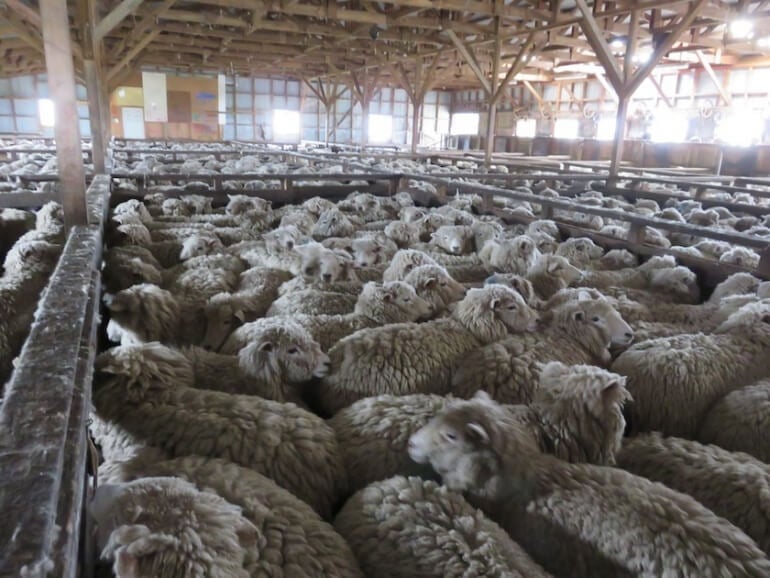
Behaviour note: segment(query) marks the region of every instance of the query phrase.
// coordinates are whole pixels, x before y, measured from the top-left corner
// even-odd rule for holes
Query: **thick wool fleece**
[[[250,576],[269,576],[277,578],[288,578],[294,576],[306,576],[336,578],[363,578],[362,574],[350,547],[336,531],[305,503],[267,478],[253,471],[224,460],[189,456],[150,464],[137,460],[112,465],[110,473],[115,481],[127,481],[148,476],[175,476],[191,482],[199,489],[217,494],[232,504],[242,508],[242,515],[259,529],[256,544],[247,551],[244,564]]]
[[[537,564],[496,524],[466,502],[460,494],[452,492],[434,482],[415,478],[396,477],[385,481],[376,483],[359,492],[350,499],[335,520],[335,527],[351,545],[367,577],[372,578],[484,577],[535,578],[550,576]]]
[[[746,454],[730,452],[716,446],[671,437],[665,438],[656,432],[627,439],[617,457],[617,464],[621,468],[635,474],[663,484],[668,487],[691,496],[718,515],[730,521],[752,538],[766,554],[770,553],[770,466]]]
[[[766,428],[770,420],[770,380],[764,380],[731,392],[715,403],[706,413],[696,438],[701,442],[714,444],[734,452],[745,452],[765,462],[770,462],[770,440]]]

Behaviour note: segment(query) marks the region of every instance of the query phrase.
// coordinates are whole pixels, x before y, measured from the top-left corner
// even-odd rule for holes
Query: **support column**
[[[362,113],[361,141],[361,146],[364,147],[368,144],[369,140],[368,120],[370,104],[370,99],[368,98],[368,94],[364,94],[364,96],[361,101]]]
[[[501,28],[500,18],[498,17],[495,24],[495,38],[493,59],[492,74],[488,101],[489,105],[485,147],[484,166],[489,168],[491,161],[492,153],[494,149],[497,101],[499,100],[498,91],[501,86],[499,77],[500,71],[500,60],[502,48]]]
[[[104,125],[102,118],[103,107],[101,105],[101,91],[99,85],[99,73],[97,65],[94,60],[84,60],[84,69],[86,80],[88,98],[89,118],[91,130],[92,146],[92,155],[95,173],[105,173],[105,158]]]
[[[617,177],[622,159],[624,146],[625,132],[628,108],[629,97],[623,93],[618,96],[618,106],[616,118],[616,122],[614,139],[612,153],[610,161],[610,184],[614,185],[614,182]]]
[[[413,102],[412,127],[411,154],[416,154],[420,135],[420,124],[421,116],[424,100],[424,94],[418,94]]]
[[[46,0],[40,3],[43,36],[49,89],[54,101],[56,121],[55,131],[59,176],[60,198],[64,212],[65,229],[69,230],[76,225],[85,225],[87,221],[85,174],[81,149],[81,141],[78,117],[73,56],[68,19],[67,0]]]

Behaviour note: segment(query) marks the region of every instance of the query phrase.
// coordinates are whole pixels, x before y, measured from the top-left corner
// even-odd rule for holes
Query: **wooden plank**
[[[534,49],[535,33],[531,33],[521,48],[514,61],[492,97],[493,102],[498,102],[508,84],[525,66],[529,58],[537,54],[541,49]]]
[[[695,51],[697,57],[703,68],[714,85],[717,89],[725,105],[730,106],[731,104],[731,100],[730,96],[722,84],[717,77],[712,67],[700,49]]]
[[[446,30],[446,33],[458,51],[468,64],[485,91],[489,96],[494,92],[489,81],[481,70],[480,66],[475,56],[471,51],[472,49],[463,42],[451,28]],[[496,83],[496,78],[492,80]]]
[[[122,2],[116,6],[95,26],[94,33],[94,40],[100,41],[123,21],[127,17],[135,12],[144,0],[122,0]]]
[[[110,69],[107,75],[107,80],[109,81],[116,77],[119,72],[130,63],[131,60],[137,56],[154,40],[158,37],[161,31],[156,29],[151,31],[146,35],[134,46],[129,50],[119,62]]]
[[[33,208],[40,207],[46,203],[52,201],[58,201],[59,197],[58,193],[45,193],[24,192],[20,193],[6,193],[0,194],[0,208]]]
[[[603,31],[599,26],[594,15],[584,0],[575,0],[576,5],[582,14],[581,26],[587,39],[594,51],[598,60],[604,69],[608,80],[618,93],[620,93],[623,81],[620,69],[604,37]]]
[[[85,175],[81,147],[81,141],[79,128],[73,57],[69,27],[61,24],[68,21],[67,0],[47,0],[41,3],[42,28],[44,40],[49,91],[54,100],[56,122],[54,126],[60,182],[60,197],[64,213],[65,227],[69,229],[76,225],[86,224]]]

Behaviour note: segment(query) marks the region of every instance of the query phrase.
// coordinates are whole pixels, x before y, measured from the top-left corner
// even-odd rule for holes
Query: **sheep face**
[[[572,264],[578,267],[583,267],[589,264],[590,262],[601,258],[603,254],[603,249],[595,244],[591,239],[585,238],[571,238],[559,245],[556,254],[566,257]]]
[[[462,284],[453,279],[443,267],[436,265],[425,265],[414,268],[405,278],[405,282],[412,286],[420,297],[431,303],[435,313],[444,310],[451,304],[462,300],[465,295],[466,289]]]
[[[529,306],[533,306],[537,300],[534,288],[531,282],[523,277],[515,274],[495,274],[485,280],[485,285],[500,284],[511,288],[522,296]]]
[[[542,274],[546,277],[554,279],[558,279],[563,287],[567,287],[578,280],[582,275],[581,270],[573,266],[565,258],[554,255],[544,255],[530,268],[530,273]]]
[[[399,212],[399,219],[405,223],[409,223],[417,221],[423,218],[427,215],[427,211],[423,208],[412,206],[402,208]]]
[[[454,255],[460,255],[469,254],[473,248],[471,245],[472,239],[472,234],[469,228],[465,226],[441,226],[431,236],[431,244],[436,246],[448,253]]]
[[[511,420],[506,419],[505,410],[497,404],[483,391],[479,391],[471,400],[454,400],[425,426],[409,437],[408,452],[411,459],[420,464],[430,464],[441,477],[444,485],[455,491],[471,491],[478,495],[500,471],[501,464],[496,448],[500,445],[502,435],[506,436],[506,446],[516,455],[526,456],[539,453],[531,435],[524,431],[524,427]],[[505,422],[505,432],[498,426],[499,422]],[[515,434],[517,428],[520,435]]]
[[[407,250],[399,250],[394,256],[389,266],[383,273],[383,281],[388,281],[403,280],[407,274],[417,267],[423,265],[437,265],[437,263],[428,255],[419,251],[405,249]]]
[[[244,195],[228,195],[228,202],[225,209],[226,213],[232,215],[239,215],[254,211],[261,213],[267,213],[270,209],[271,205],[270,201],[256,197]]]
[[[593,299],[589,294],[579,291],[578,298],[574,305],[572,313],[573,319],[579,323],[590,324],[593,330],[598,332],[605,342],[613,346],[628,346],[633,340],[634,335],[631,327],[626,323],[618,312],[606,301]]]
[[[395,249],[389,241],[372,238],[362,238],[358,239],[352,239],[351,248],[356,267],[371,267],[377,265],[383,264],[388,261],[390,256],[395,253]],[[390,244],[391,251],[386,246],[382,246],[386,243]]]
[[[659,269],[651,272],[650,284],[651,288],[670,292],[679,297],[683,298],[688,302],[696,303],[700,296],[700,291],[696,275],[691,271],[685,267],[678,266],[670,269]]]
[[[180,308],[178,303],[171,293],[151,284],[139,284],[119,292],[107,303],[111,318],[107,328],[109,332],[111,324],[114,330],[120,327],[122,335],[121,344],[139,343],[176,337],[175,333],[180,316]]]
[[[281,250],[292,250],[298,243],[302,237],[300,230],[294,225],[282,226],[264,234],[263,237],[267,250],[273,252]]]
[[[127,259],[108,259],[108,265],[105,269],[105,275],[111,291],[119,291],[138,284],[147,283],[158,285],[162,284],[162,275],[159,270],[150,264],[146,263],[138,257]]]
[[[118,226],[116,230],[117,236],[117,244],[129,244],[133,245],[146,246],[152,244],[152,239],[149,231],[146,226],[137,224],[127,224]]]
[[[282,381],[291,384],[300,384],[310,381],[313,377],[322,378],[328,374],[330,367],[330,360],[320,347],[304,329],[296,324],[286,321],[281,326],[268,326],[238,353],[240,367],[247,373],[270,383]]]
[[[170,198],[163,201],[162,206],[162,211],[163,215],[172,216],[182,216],[186,217],[191,215],[192,213],[189,207],[176,198]]]
[[[208,236],[194,234],[183,241],[179,259],[183,261],[196,257],[213,254],[222,251],[224,248],[220,240],[216,237],[212,235]]]
[[[327,210],[322,213],[313,227],[311,233],[314,238],[345,237],[350,236],[354,233],[355,229],[350,221],[335,207]]]
[[[516,333],[536,330],[538,316],[525,302],[523,298],[516,292],[506,287],[498,285],[492,285],[479,289],[472,289],[468,291],[464,299],[456,306],[453,317],[483,343],[490,343],[504,338],[510,333]]]
[[[357,279],[353,269],[353,261],[349,254],[341,250],[334,251],[324,251],[319,255],[318,264],[318,278],[325,283],[330,283],[340,281],[353,281]]]
[[[247,578],[248,572],[243,568],[248,550],[256,547],[260,535],[257,528],[243,516],[240,508],[229,503],[214,493],[197,490],[191,483],[173,477],[160,477],[142,479],[119,485],[104,485],[99,487],[90,506],[90,511],[97,523],[97,542],[103,559],[112,559],[114,575],[121,577],[175,575],[202,578]]]
[[[382,324],[411,322],[423,319],[428,319],[433,313],[433,308],[431,304],[419,296],[411,285],[400,281],[386,283],[381,285],[374,282],[367,283],[359,296],[354,310],[356,314],[365,316]]]
[[[539,235],[546,235],[555,240],[559,238],[560,232],[555,222],[551,220],[536,220],[529,224],[527,228],[527,233]]]
[[[318,217],[324,212],[331,209],[335,209],[334,203],[321,197],[314,197],[309,199],[302,204],[303,208],[315,216]],[[328,235],[331,236],[339,236],[337,235]]]

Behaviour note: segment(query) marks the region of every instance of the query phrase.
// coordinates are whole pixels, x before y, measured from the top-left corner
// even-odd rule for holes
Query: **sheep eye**
[[[600,320],[601,319],[597,316],[594,316],[592,320],[594,322],[599,322]]]
[[[293,347],[288,349],[288,353],[293,355],[299,353],[299,349],[295,347]]]
[[[439,284],[443,287],[446,287],[447,286],[447,282],[445,281],[443,281]]]
[[[517,309],[516,305],[515,305],[511,304],[513,305],[509,305],[507,309],[510,310],[515,310]]]
[[[447,431],[446,430],[443,434],[443,435],[447,440],[451,442],[455,442],[457,439],[457,437],[455,433]]]

